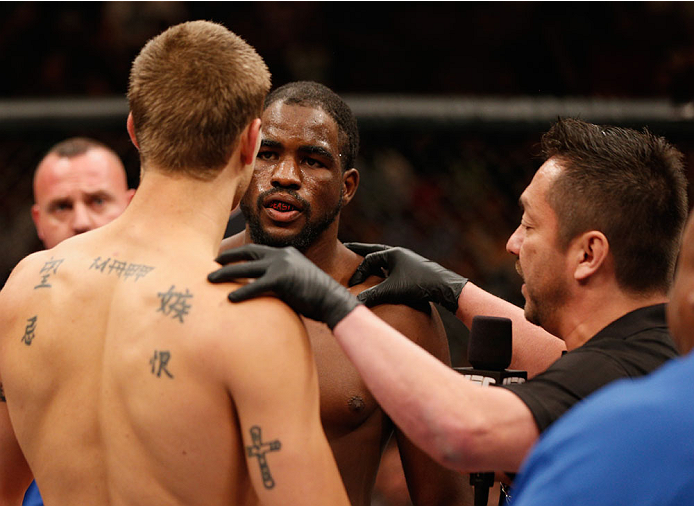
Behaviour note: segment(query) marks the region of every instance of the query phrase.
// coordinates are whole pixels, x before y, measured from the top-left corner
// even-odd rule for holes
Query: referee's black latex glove
[[[230,301],[237,302],[262,295],[273,293],[285,302],[297,312],[309,318],[326,323],[331,329],[359,304],[358,300],[345,288],[324,272],[293,247],[277,248],[260,245],[250,244],[225,251],[215,260],[224,266],[208,275],[208,281],[215,283],[225,282],[252,277],[258,279],[230,293],[228,297]],[[247,262],[225,265],[243,260]]]
[[[361,283],[371,275],[387,276],[383,282],[360,293],[357,298],[369,307],[381,304],[399,304],[416,305],[425,301],[438,303],[455,314],[458,308],[458,299],[462,290],[468,279],[457,274],[405,248],[373,244],[345,243],[347,247],[358,254],[366,256],[349,281],[350,286]]]

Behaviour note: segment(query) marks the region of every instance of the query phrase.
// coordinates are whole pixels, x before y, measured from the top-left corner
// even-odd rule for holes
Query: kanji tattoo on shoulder
[[[49,282],[51,276],[57,273],[57,271],[61,264],[63,263],[64,259],[55,259],[51,256],[49,261],[45,262],[38,275],[41,277],[39,284],[34,286],[34,289],[43,288],[49,288],[52,286]]]
[[[0,383],[0,402],[6,402],[6,397],[5,399],[4,391],[2,383]]]
[[[37,324],[37,315],[27,319],[27,325],[25,326],[25,330],[24,334],[20,340],[28,346],[30,346],[35,337]]]
[[[254,457],[258,458],[263,484],[266,489],[271,489],[275,486],[275,482],[270,472],[268,463],[265,455],[270,452],[279,451],[281,448],[281,442],[277,440],[267,442],[263,442],[261,436],[261,428],[258,426],[252,426],[250,430],[252,445],[246,447],[248,457]]]
[[[171,315],[172,318],[177,319],[182,323],[184,323],[184,318],[189,312],[192,306],[189,303],[193,296],[186,287],[185,292],[176,289],[174,284],[165,292],[157,292],[160,299],[160,306],[157,310],[157,312],[161,312],[165,315]]]
[[[96,270],[102,273],[110,275],[115,275],[124,280],[132,279],[135,283],[155,268],[148,265],[132,263],[109,258],[103,259],[99,256],[93,261],[88,270]]]

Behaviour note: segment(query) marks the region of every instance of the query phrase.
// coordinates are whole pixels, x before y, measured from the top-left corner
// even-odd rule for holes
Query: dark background
[[[0,95],[7,97],[73,95],[94,96],[125,92],[130,63],[145,41],[172,24],[191,19],[207,19],[223,23],[251,43],[267,61],[277,85],[296,79],[317,79],[341,93],[398,93],[514,95],[548,95],[679,96],[689,101],[691,83],[694,5],[685,2],[206,2],[4,2],[0,4],[0,61],[4,76],[0,83]]]
[[[613,100],[628,113],[630,100],[665,102],[686,113],[672,119],[641,117],[635,120],[618,114],[609,122],[650,129],[667,137],[685,153],[690,167],[694,152],[691,97],[694,83],[694,4],[686,2],[383,2],[44,2],[0,2],[0,284],[20,258],[40,247],[30,217],[32,171],[45,152],[57,141],[76,135],[92,136],[112,146],[124,160],[132,188],[137,186],[140,161],[125,132],[125,114],[83,123],[68,120],[28,121],[3,119],[3,109],[35,99],[101,99],[125,96],[130,63],[145,42],[168,26],[193,18],[219,21],[251,43],[265,59],[273,75],[273,86],[300,79],[321,81],[353,102],[362,98],[399,99],[405,105],[416,99],[490,100],[508,104],[509,117],[459,116],[444,117],[433,106],[418,117],[395,117],[379,109],[371,116],[363,107],[358,114],[363,145],[357,165],[363,177],[357,197],[343,212],[341,239],[405,245],[473,279],[478,285],[522,305],[512,257],[505,252],[505,242],[521,218],[516,200],[538,166],[536,144],[553,117],[533,101],[551,97],[560,105],[569,100]],[[510,112],[525,100],[529,105],[522,119]],[[577,114],[592,121],[588,109]]]

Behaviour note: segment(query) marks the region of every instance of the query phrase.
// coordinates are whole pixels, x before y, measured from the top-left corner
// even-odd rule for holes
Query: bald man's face
[[[117,217],[124,211],[133,195],[134,190],[128,190],[125,172],[120,160],[111,153],[99,148],[92,148],[85,153],[69,158],[50,153],[40,164],[34,177],[34,193],[35,203],[32,209],[32,215],[39,237],[46,248],[51,248],[69,237],[103,226]]]

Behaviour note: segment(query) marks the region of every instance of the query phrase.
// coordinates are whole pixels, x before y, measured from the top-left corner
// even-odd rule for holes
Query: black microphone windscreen
[[[478,315],[473,318],[469,336],[468,349],[468,360],[474,368],[497,371],[505,370],[511,364],[512,350],[512,321],[508,318]]]

